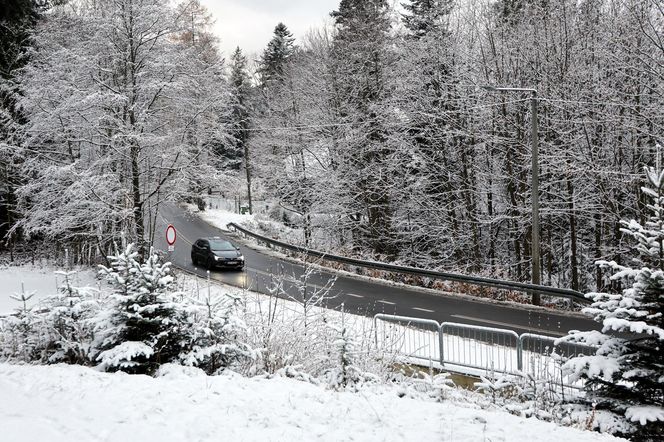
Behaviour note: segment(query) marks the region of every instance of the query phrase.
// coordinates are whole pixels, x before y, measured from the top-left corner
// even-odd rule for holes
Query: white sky
[[[279,22],[283,22],[297,38],[301,38],[310,28],[323,26],[329,19],[329,13],[338,8],[340,0],[201,0],[202,4],[211,12],[216,22],[214,28],[220,40],[220,47],[227,59],[236,46],[240,46],[243,52],[252,60],[258,57],[271,38],[274,28]]]

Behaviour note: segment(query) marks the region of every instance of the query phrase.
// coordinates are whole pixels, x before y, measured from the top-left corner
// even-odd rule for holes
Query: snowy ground
[[[247,226],[254,225],[255,221],[255,216],[247,214],[243,215],[220,209],[207,209],[202,212],[198,212],[196,208],[192,205],[188,205],[189,211],[195,211],[202,219],[224,231],[228,231],[227,224],[231,222]]]
[[[27,303],[29,307],[38,303],[40,299],[46,296],[55,294],[60,286],[64,285],[64,276],[54,274],[58,269],[51,266],[37,266],[26,265],[13,267],[0,267],[0,315],[11,313],[22,305],[10,297],[10,295],[26,293],[27,294],[34,292],[34,296]],[[92,269],[85,269],[72,276],[72,284],[79,287],[88,286],[96,287],[98,283],[95,279],[96,272]]]
[[[197,370],[171,366],[167,375],[157,378],[101,373],[89,368],[74,366],[23,366],[0,364],[0,440],[16,442],[46,440],[50,442],[67,441],[113,441],[128,440],[157,441],[258,440],[262,441],[319,440],[397,441],[418,439],[452,441],[609,441],[618,439],[532,419],[520,418],[501,411],[483,410],[477,405],[479,394],[455,389],[450,400],[438,404],[403,386],[377,385],[363,388],[359,393],[338,392],[304,382],[282,378],[247,378],[232,374],[210,377]],[[35,290],[41,296],[55,293],[56,287],[62,285],[62,276],[54,276],[54,268],[23,267],[0,269],[0,282],[7,294],[21,291],[21,280],[26,291]],[[244,310],[248,313],[259,311],[271,302],[268,297],[236,289],[212,285],[209,289],[212,297],[228,291],[244,298]],[[275,313],[281,324],[289,324],[289,330],[275,330],[282,336],[293,328],[300,309],[297,303],[280,300]],[[364,345],[373,342],[372,320],[344,314],[346,324],[358,332]],[[207,282],[181,276],[178,281],[178,289],[203,297],[208,293]],[[74,285],[96,285],[93,269],[76,275]],[[329,321],[341,319],[341,313],[325,311]],[[4,305],[9,312],[16,307],[16,301],[9,300]]]
[[[308,383],[282,378],[269,379],[245,378],[235,375],[208,377],[198,370],[170,367],[166,376],[157,378],[103,373],[77,366],[17,366],[0,364],[0,426],[3,440],[15,442],[120,441],[288,441],[312,440],[331,441],[401,441],[405,440],[547,442],[574,441],[578,442],[620,440],[608,436],[515,416],[502,412],[491,412],[446,402],[440,403],[408,398],[399,398],[395,387],[376,387],[356,393],[330,391]]]

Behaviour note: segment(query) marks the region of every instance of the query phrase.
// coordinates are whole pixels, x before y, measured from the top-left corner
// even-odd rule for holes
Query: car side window
[[[201,247],[206,250],[209,250],[210,248],[208,241],[202,241]]]

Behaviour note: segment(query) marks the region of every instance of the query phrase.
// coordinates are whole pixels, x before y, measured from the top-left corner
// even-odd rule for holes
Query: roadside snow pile
[[[194,213],[209,224],[218,228],[223,231],[229,231],[227,224],[232,222],[242,226],[254,232],[279,240],[284,240],[293,243],[297,243],[303,235],[302,231],[297,229],[293,229],[262,214],[255,215],[243,214],[239,214],[228,210],[209,208],[204,211],[200,211],[197,207],[191,204],[184,205],[190,212]]]
[[[50,442],[139,440],[144,441],[220,441],[354,440],[369,441],[435,440],[446,441],[528,441],[557,442],[571,440],[579,442],[623,440],[606,435],[559,426],[534,419],[524,419],[502,412],[491,412],[457,405],[447,402],[439,403],[398,396],[396,387],[373,386],[356,393],[330,391],[308,383],[285,378],[246,378],[230,373],[211,377],[194,368],[169,365],[162,367],[157,378],[139,375],[101,373],[81,366],[20,366],[0,364],[0,426],[3,440],[16,442],[46,440]]]
[[[203,220],[216,227],[224,231],[228,231],[227,224],[230,223],[235,223],[249,228],[257,225],[254,215],[240,214],[219,209],[207,209],[204,211],[196,212]],[[194,206],[187,207],[192,211],[197,211]]]

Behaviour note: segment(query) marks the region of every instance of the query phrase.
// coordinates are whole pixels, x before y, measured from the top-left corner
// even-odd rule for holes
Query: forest
[[[641,191],[644,166],[659,167],[664,129],[664,5],[658,0],[499,0],[492,1],[412,0],[393,5],[384,0],[344,0],[330,13],[329,25],[295,38],[284,23],[275,24],[273,37],[255,60],[239,49],[225,57],[212,31],[213,18],[197,0],[176,4],[164,0],[50,1],[22,0],[3,10],[0,101],[0,247],[14,252],[30,241],[69,246],[79,262],[95,262],[108,254],[119,235],[145,247],[154,240],[158,209],[163,202],[198,201],[212,191],[249,201],[268,201],[276,217],[300,232],[300,244],[345,255],[434,269],[523,281],[531,281],[533,114],[538,122],[541,283],[584,291],[605,288],[611,276],[594,263],[601,260],[628,263],[631,252],[619,220],[642,217],[647,203]],[[490,87],[528,88],[537,92],[499,92]]]

